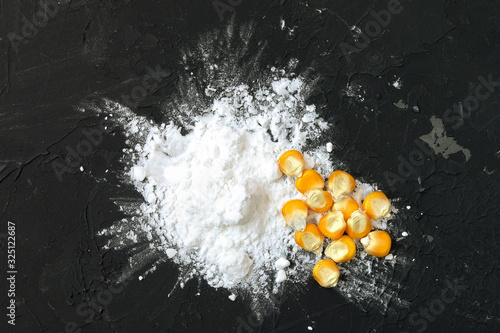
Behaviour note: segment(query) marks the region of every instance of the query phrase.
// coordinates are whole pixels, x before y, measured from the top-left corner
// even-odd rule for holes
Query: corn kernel
[[[301,176],[297,178],[296,183],[296,187],[299,192],[303,194],[309,190],[318,189],[322,190],[325,185],[324,181],[320,174],[314,170],[308,169],[309,170],[304,170]]]
[[[370,218],[379,219],[384,217],[388,217],[390,214],[391,203],[387,197],[384,193],[379,191],[376,191],[369,194],[364,200],[362,204],[362,208]]]
[[[365,251],[370,254],[377,257],[382,257],[386,256],[389,252],[391,248],[391,240],[390,235],[386,232],[382,230],[377,230],[371,232],[365,237],[360,240],[360,241],[364,247]]]
[[[308,208],[307,204],[303,201],[298,199],[294,199],[285,203],[282,208],[282,214],[287,224],[293,228],[298,231],[300,230],[304,230],[306,226],[306,222],[308,213]]]
[[[328,182],[328,186],[335,200],[342,195],[345,195],[350,193],[354,190],[355,186],[355,180],[351,175],[346,172],[337,170],[333,172],[330,176]]]
[[[332,210],[337,211],[341,211],[344,217],[344,220],[348,220],[353,212],[359,209],[359,205],[352,197],[348,196],[343,196],[339,198],[339,200],[334,203],[332,207]]]
[[[303,156],[299,151],[295,150],[289,150],[284,153],[279,157],[278,164],[280,170],[285,174],[290,177],[296,177],[301,176],[304,168],[305,162]]]
[[[295,240],[298,245],[304,249],[308,251],[313,252],[320,256],[323,249],[323,236],[321,232],[318,227],[314,224],[306,224],[304,231],[297,231],[295,234]]]
[[[352,238],[346,235],[344,235],[339,239],[329,244],[329,246],[325,250],[325,255],[333,260],[338,263],[346,262],[350,260],[355,257],[356,251],[356,246]]]
[[[372,229],[372,225],[370,220],[368,216],[359,210],[352,213],[350,218],[347,221],[346,233],[354,239],[358,239],[366,236]]]
[[[343,234],[346,228],[346,223],[343,216],[342,212],[338,211],[334,211],[326,214],[318,221],[318,226],[323,235],[329,238],[334,239],[339,239]]]
[[[340,273],[336,263],[329,259],[325,259],[318,262],[314,267],[313,272],[313,276],[316,281],[323,287],[327,288],[336,287]]]
[[[328,192],[321,190],[310,190],[305,193],[306,199],[306,203],[310,209],[317,213],[321,213],[325,212],[330,209],[333,204],[332,195]]]

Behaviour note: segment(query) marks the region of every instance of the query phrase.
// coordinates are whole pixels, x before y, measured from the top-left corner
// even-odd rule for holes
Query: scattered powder
[[[200,50],[186,52],[184,61],[189,62],[189,57],[205,60],[206,75],[181,74],[177,101],[164,106],[169,123],[155,123],[112,101],[106,101],[105,106],[87,105],[86,109],[107,113],[124,128],[129,148],[124,151],[123,161],[128,165],[123,180],[135,187],[144,199],[117,198],[116,202],[129,217],[98,233],[109,237],[108,246],[119,249],[133,248],[130,263],[131,274],[140,270],[148,274],[156,269],[156,264],[169,260],[179,266],[179,285],[181,289],[190,278],[201,278],[215,288],[225,288],[233,292],[228,298],[233,301],[237,295],[248,297],[253,305],[273,302],[272,294],[279,292],[285,280],[301,285],[312,279],[311,271],[318,259],[316,255],[305,251],[295,244],[292,230],[286,226],[281,215],[281,207],[287,200],[303,197],[295,189],[294,180],[281,175],[275,162],[279,155],[290,148],[304,152],[307,168],[314,168],[326,179],[333,170],[338,169],[329,159],[333,144],[320,141],[324,132],[330,125],[318,117],[315,106],[305,103],[314,81],[283,70],[259,71],[255,61],[242,65],[232,48],[223,56],[215,42],[206,44],[200,43]],[[400,283],[393,278],[396,267],[407,267],[404,254],[386,261],[366,255],[357,241],[359,255],[347,264],[340,265],[341,275],[336,291],[361,307],[387,312],[389,303],[405,304],[398,298]],[[395,216],[397,209],[393,207],[390,217],[376,221],[373,227],[387,230],[391,234],[399,234],[401,226]],[[358,181],[353,197],[360,203],[376,186]],[[248,42],[251,35],[249,28],[238,34]],[[307,220],[316,224],[321,215],[311,213]],[[242,69],[251,69],[254,80],[246,86],[248,74]],[[218,77],[210,82],[199,82],[197,77]],[[226,35],[222,32],[199,38],[203,40]],[[233,36],[229,27],[227,40]],[[223,67],[220,58],[228,61]],[[331,242],[325,239],[325,247]]]
[[[354,98],[361,102],[364,101],[364,96],[366,95],[366,91],[364,89],[360,84],[352,82],[349,82],[345,90],[344,89],[345,94],[349,97]]]
[[[326,123],[318,118],[314,107],[305,105],[302,95],[303,80],[282,78],[271,82],[271,89],[260,89],[254,92],[250,91],[248,86],[242,85],[226,89],[222,97],[214,99],[213,106],[197,117],[187,136],[181,134],[182,128],[172,124],[153,125],[143,119],[135,119],[128,124],[128,130],[131,135],[142,133],[146,136],[145,141],[136,145],[133,151],[136,155],[135,162],[129,173],[136,187],[143,195],[146,202],[141,206],[142,215],[147,217],[142,226],[151,240],[155,235],[159,237],[168,257],[175,257],[176,262],[193,267],[188,277],[201,276],[213,287],[233,288],[247,285],[260,290],[274,287],[268,283],[273,263],[277,263],[277,284],[287,279],[284,269],[290,263],[281,256],[293,255],[298,249],[291,243],[293,231],[285,227],[280,209],[284,202],[297,195],[289,179],[284,179],[276,164],[277,157],[283,152],[290,149],[302,149],[308,139],[320,134]],[[325,159],[326,163],[315,165],[321,169],[331,169],[329,162]],[[307,155],[313,160],[316,153],[312,151]]]
[[[366,264],[366,268],[368,268],[366,270],[367,274],[371,274],[372,272],[372,262],[370,261],[368,261],[364,264]]]
[[[223,287],[239,294],[248,295],[256,303],[263,299],[270,301],[282,283],[287,280],[297,283],[303,283],[311,278],[311,271],[317,260],[316,255],[303,250],[295,244],[292,229],[286,226],[281,215],[281,207],[287,200],[303,197],[295,189],[294,180],[282,175],[276,166],[276,158],[284,151],[294,149],[303,150],[307,168],[315,168],[326,180],[334,168],[324,148],[311,149],[306,144],[307,140],[317,139],[328,125],[317,115],[314,107],[305,104],[303,94],[305,82],[297,78],[276,78],[266,87],[263,83],[253,92],[246,84],[226,88],[220,97],[214,97],[213,104],[195,117],[195,123],[186,123],[187,134],[182,135],[183,128],[173,123],[156,125],[142,117],[134,116],[130,119],[130,111],[121,109],[127,116],[123,122],[132,148],[126,152],[131,164],[128,177],[145,199],[138,209],[140,218],[135,221],[133,233],[145,234],[152,247],[164,253],[180,266],[180,288],[190,278],[201,277],[215,288]],[[389,287],[384,279],[392,275],[396,260],[379,261],[359,250],[360,255],[340,269],[342,276],[337,288],[343,295],[350,294],[364,307],[378,303],[384,311],[390,301],[397,301],[397,287]],[[352,196],[359,203],[378,187],[358,181]],[[388,230],[388,223],[398,211],[393,205],[390,217],[372,222],[375,228]],[[322,215],[311,212],[307,222],[316,223]],[[315,120],[304,123],[305,116]],[[331,242],[326,238],[325,247]]]
[[[137,235],[133,230],[129,230],[126,235],[128,239],[130,239],[132,242],[137,243]],[[167,254],[168,256],[168,253]]]
[[[135,244],[141,236],[151,245],[138,256],[153,259],[159,262],[164,261],[158,253],[180,265],[179,285],[182,289],[186,280],[200,277],[216,288],[224,287],[237,294],[250,296],[252,307],[265,307],[265,302],[272,302],[272,295],[285,280],[302,284],[310,279],[312,269],[317,260],[316,255],[305,251],[295,244],[292,229],[286,226],[281,215],[281,207],[287,200],[303,197],[295,189],[294,180],[280,174],[275,161],[282,152],[291,149],[303,150],[307,167],[314,168],[326,179],[335,169],[323,145],[315,149],[307,146],[306,141],[317,139],[327,126],[317,115],[313,107],[306,105],[302,96],[305,82],[281,77],[273,81],[274,85],[263,86],[254,91],[244,85],[226,88],[222,97],[214,98],[213,105],[194,117],[196,122],[186,124],[184,129],[172,122],[168,124],[155,124],[142,117],[136,116],[118,104],[108,103],[108,108],[117,109],[125,116],[116,118],[126,130],[129,145],[133,147],[125,152],[130,165],[127,177],[145,199],[139,206],[122,204],[124,210],[136,215],[127,226],[114,226],[100,233],[107,235],[122,235]],[[404,259],[381,261],[365,255],[358,243],[359,254],[348,264],[341,267],[341,279],[336,289],[343,295],[349,294],[362,307],[375,306],[385,312],[390,301],[404,303],[397,296],[399,288],[398,283],[385,280],[393,274],[395,265],[404,265]],[[377,187],[358,181],[352,196],[359,203]],[[398,211],[393,205],[390,217],[373,222],[374,228],[395,230],[395,225],[388,229],[388,223]],[[311,212],[307,222],[316,223],[322,215]],[[111,240],[110,245],[118,248],[127,246],[123,239],[119,241]],[[143,260],[131,265],[137,269],[146,264]],[[296,88],[284,90],[283,85],[291,85],[293,80]],[[305,114],[315,121],[303,123]],[[331,242],[325,238],[325,247]]]

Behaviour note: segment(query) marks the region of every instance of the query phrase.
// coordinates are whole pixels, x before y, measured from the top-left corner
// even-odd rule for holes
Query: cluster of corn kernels
[[[361,206],[349,195],[355,188],[355,180],[351,175],[343,171],[334,171],[328,179],[327,190],[325,190],[325,182],[319,173],[311,169],[304,170],[305,163],[302,154],[294,149],[282,154],[278,161],[279,169],[289,177],[296,177],[296,189],[305,196],[305,200],[297,199],[286,202],[281,211],[287,224],[296,230],[295,237],[296,243],[305,250],[315,253],[321,258],[323,251],[324,236],[333,240],[324,251],[325,256],[331,259],[320,260],[313,269],[313,276],[322,287],[336,287],[340,273],[336,263],[342,263],[353,259],[356,253],[356,246],[353,239],[359,239],[365,250],[368,254],[378,257],[384,257],[389,253],[391,246],[391,238],[387,232],[380,230],[372,231],[371,219],[378,219],[389,216],[391,203],[384,193],[377,191],[370,193],[363,201]],[[317,213],[327,213],[322,216],[317,225],[312,223],[307,223],[309,209]]]

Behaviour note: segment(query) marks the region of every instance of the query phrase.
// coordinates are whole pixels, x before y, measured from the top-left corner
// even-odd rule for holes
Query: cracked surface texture
[[[492,1],[401,0],[396,10],[393,1],[333,1],[321,0],[275,1],[98,1],[61,1],[45,23],[32,26],[34,14],[51,10],[35,1],[0,1],[0,240],[1,280],[6,280],[7,221],[16,223],[16,259],[18,266],[16,281],[16,332],[135,332],[200,332],[209,327],[215,332],[305,332],[311,327],[314,331],[388,332],[495,331],[500,326],[499,287],[500,101],[500,2]],[[241,297],[234,298],[228,291],[213,289],[201,280],[191,280],[170,294],[177,282],[178,267],[168,260],[154,268],[140,264],[158,260],[158,253],[149,251],[149,243],[141,241],[117,249],[106,248],[108,241],[97,234],[129,215],[114,204],[121,199],[123,205],[143,199],[131,184],[124,184],[118,170],[124,170],[124,149],[130,149],[124,131],[111,120],[117,115],[83,111],[85,103],[112,100],[128,106],[134,113],[159,125],[187,112],[176,96],[190,95],[203,87],[207,98],[229,80],[250,83],[271,67],[289,68],[312,81],[307,104],[317,105],[317,113],[332,126],[310,146],[332,144],[328,157],[363,183],[378,184],[398,209],[395,230],[390,258],[376,261],[357,259],[359,270],[341,270],[341,280],[359,279],[361,287],[347,299],[333,289],[324,290],[311,278],[299,287],[291,284],[273,300],[274,310],[259,318]],[[355,303],[366,289],[380,296],[376,302]],[[239,61],[222,61],[214,50],[231,50]],[[377,285],[371,274],[381,272],[387,283]],[[8,303],[5,285],[0,290],[3,310]],[[198,38],[206,33],[214,43],[197,44]],[[210,101],[201,97],[193,107],[203,109]],[[3,313],[0,331],[12,331]],[[126,274],[133,260],[138,273]],[[393,10],[390,19],[379,17],[385,11]],[[219,66],[219,70],[207,68],[208,62]],[[401,270],[402,258],[411,265]],[[228,40],[228,27],[236,28]],[[228,79],[217,73],[234,73]]]

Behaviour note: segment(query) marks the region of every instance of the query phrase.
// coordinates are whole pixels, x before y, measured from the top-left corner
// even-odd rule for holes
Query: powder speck
[[[406,232],[402,232],[402,236],[405,237],[409,236],[407,235],[409,234],[405,231]]]
[[[329,141],[326,145],[326,148],[327,152],[332,152],[333,150],[333,144],[330,142]]]
[[[372,262],[368,261],[366,261],[366,269],[367,267],[366,272],[367,274],[371,274],[372,272]]]
[[[399,78],[394,82],[391,84],[397,89],[401,89],[402,85],[400,80]]]
[[[234,294],[232,294],[228,296],[229,299],[234,302],[236,299],[236,295]]]
[[[173,249],[170,248],[166,250],[166,255],[167,253],[168,258],[173,258],[177,253],[178,252],[174,249]]]
[[[134,166],[131,170],[131,178],[134,180],[139,181],[143,181],[146,177],[146,170],[144,167],[138,166]]]
[[[288,267],[289,267],[290,263],[288,260],[282,257],[278,259],[275,264],[277,270],[282,270]]]
[[[287,276],[285,270],[281,270],[283,269],[279,270],[278,271],[276,278],[276,282],[279,283],[284,282],[287,278]]]

